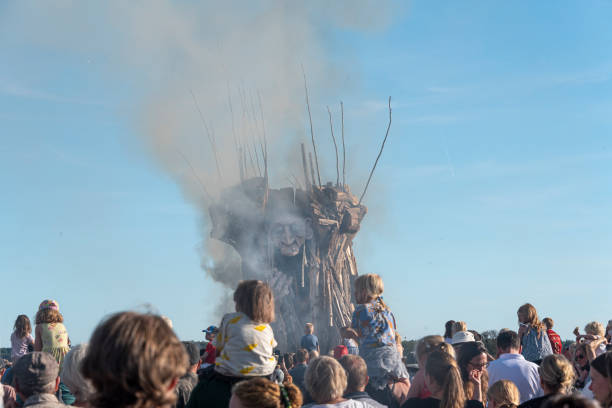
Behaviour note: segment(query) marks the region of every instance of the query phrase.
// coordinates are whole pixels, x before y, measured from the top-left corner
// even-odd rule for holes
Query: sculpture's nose
[[[285,244],[290,244],[293,242],[293,238],[290,227],[288,226],[284,226],[283,229],[282,238],[282,242]]]

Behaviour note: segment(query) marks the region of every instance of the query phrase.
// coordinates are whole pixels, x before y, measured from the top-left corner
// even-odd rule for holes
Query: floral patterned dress
[[[42,351],[51,354],[56,360],[61,367],[65,356],[68,352],[70,350],[67,331],[63,323],[41,323]]]
[[[406,368],[399,354],[395,340],[395,320],[390,310],[384,307],[380,297],[368,303],[358,305],[353,314],[351,326],[359,335],[359,354],[366,362],[370,379],[370,385],[377,389],[381,389],[385,387],[390,379],[409,378]]]

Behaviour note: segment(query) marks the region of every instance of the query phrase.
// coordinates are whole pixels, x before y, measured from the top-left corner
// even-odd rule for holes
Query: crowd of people
[[[307,322],[299,349],[280,354],[271,324],[275,319],[274,295],[268,283],[255,280],[241,281],[234,293],[235,311],[224,315],[220,326],[211,326],[204,330],[208,343],[202,351],[196,343],[179,341],[168,318],[156,315],[125,312],[113,314],[99,323],[88,343],[72,346],[57,301],[43,300],[36,314],[34,331],[27,315],[18,315],[11,338],[11,360],[1,369],[0,407],[58,408],[68,405],[97,408],[202,408],[206,407],[263,408],[335,407],[339,408],[382,407],[427,408],[533,408],[612,407],[612,353],[610,349],[612,321],[605,327],[597,322],[587,323],[583,334],[575,328],[576,341],[564,347],[550,317],[540,320],[534,306],[526,303],[517,309],[518,330],[502,329],[497,336],[495,352],[486,348],[479,333],[469,329],[464,321],[448,321],[443,335],[428,335],[419,340],[414,350],[419,369],[410,375],[402,358],[403,350],[393,314],[382,298],[384,286],[379,274],[360,275],[354,282],[355,308],[350,326],[338,328],[342,341],[330,350],[322,350],[313,325]]]

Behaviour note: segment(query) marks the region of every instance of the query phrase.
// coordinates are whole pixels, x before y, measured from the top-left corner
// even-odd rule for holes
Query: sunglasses
[[[583,355],[577,354],[576,357],[576,359],[582,359],[586,357]]]

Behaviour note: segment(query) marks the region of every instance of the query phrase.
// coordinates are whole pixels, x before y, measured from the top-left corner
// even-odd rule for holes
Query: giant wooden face
[[[275,249],[279,251],[282,256],[292,257],[298,255],[301,247],[303,247],[306,240],[312,239],[313,233],[310,219],[288,212],[282,212],[273,215],[269,227],[271,243]]]

